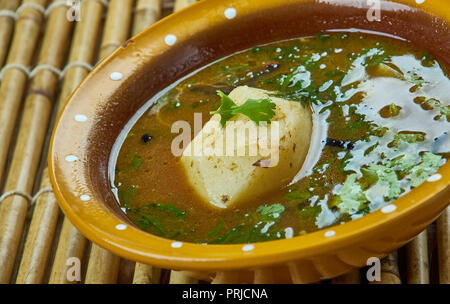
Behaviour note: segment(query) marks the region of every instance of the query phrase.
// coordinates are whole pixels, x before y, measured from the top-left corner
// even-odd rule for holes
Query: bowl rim
[[[79,181],[75,182],[57,177],[61,169],[70,170],[62,157],[65,153],[63,148],[54,144],[64,124],[74,124],[68,121],[68,115],[74,113],[73,104],[80,101],[79,91],[83,90],[92,79],[109,71],[112,65],[117,63],[113,60],[127,53],[127,48],[119,48],[97,65],[74,91],[58,117],[51,139],[48,162],[50,179],[59,204],[65,214],[79,231],[92,241],[120,256],[136,261],[173,269],[212,270],[248,268],[287,262],[302,258],[310,258],[319,253],[338,251],[344,247],[374,236],[419,210],[426,207],[437,197],[448,200],[450,196],[450,162],[448,162],[435,173],[440,179],[433,181],[428,181],[380,209],[350,222],[292,238],[251,244],[207,245],[174,241],[150,234],[130,225],[108,210],[102,202],[93,197],[89,199],[89,204],[84,204],[78,200],[80,186]],[[302,2],[317,2],[313,0],[268,0],[258,1],[258,5],[236,0],[214,0],[198,2],[157,22],[157,23],[131,39],[136,42],[156,28],[170,28],[176,18],[194,18],[199,10],[214,9],[214,14],[219,15],[227,8],[244,9],[244,5],[254,9],[258,6],[280,5],[285,3]],[[426,3],[425,9],[431,12],[442,16],[439,6]],[[393,2],[419,7],[414,0],[397,0]],[[445,20],[450,20],[450,13],[444,13]],[[95,218],[86,218],[86,214],[95,214]],[[95,221],[104,216],[104,223]],[[117,230],[118,225],[125,225],[124,229]]]

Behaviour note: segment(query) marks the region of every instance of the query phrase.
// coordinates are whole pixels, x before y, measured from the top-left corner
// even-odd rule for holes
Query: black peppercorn
[[[147,134],[144,134],[141,138],[141,139],[143,142],[144,143],[148,143],[152,138],[153,137]]]

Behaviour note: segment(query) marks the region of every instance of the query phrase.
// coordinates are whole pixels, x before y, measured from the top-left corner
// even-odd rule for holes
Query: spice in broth
[[[222,59],[196,72],[168,88],[148,103],[145,113],[131,121],[133,125],[122,141],[116,143],[120,149],[111,178],[114,191],[124,211],[133,223],[145,231],[166,238],[190,242],[215,244],[244,243],[290,238],[356,219],[378,209],[422,184],[444,164],[449,156],[450,144],[447,135],[450,130],[450,82],[443,66],[429,54],[404,41],[379,35],[343,32],[318,35],[259,46]],[[184,120],[193,125],[194,113],[202,113],[203,125],[222,104],[217,91],[229,94],[234,88],[244,85],[273,92],[273,96],[298,102],[312,111],[314,119],[314,129],[309,152],[301,170],[290,183],[273,192],[222,210],[205,204],[187,180],[179,158],[171,153],[172,140],[179,135],[170,131],[174,121]]]

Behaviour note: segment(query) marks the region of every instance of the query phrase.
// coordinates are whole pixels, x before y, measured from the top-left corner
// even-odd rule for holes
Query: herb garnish
[[[210,112],[212,114],[219,114],[221,118],[220,122],[223,128],[225,126],[226,122],[238,114],[242,114],[248,117],[258,125],[261,122],[265,122],[270,123],[270,120],[275,114],[274,110],[276,106],[269,98],[263,99],[248,99],[245,103],[238,107],[231,98],[224,93],[218,89],[217,93],[221,98],[221,105],[218,110]]]

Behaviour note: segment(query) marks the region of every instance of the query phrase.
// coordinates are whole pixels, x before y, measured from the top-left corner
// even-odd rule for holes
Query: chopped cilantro
[[[315,219],[321,211],[322,209],[320,205],[316,205],[312,207],[309,207],[309,206],[299,211],[299,215],[304,218],[313,219]]]
[[[395,171],[388,167],[388,166],[371,163],[367,169],[366,168],[367,172],[371,172],[371,176],[377,176],[378,182],[388,186],[388,193],[385,194],[388,199],[393,199],[397,197],[401,194],[401,189],[399,181]]]
[[[441,165],[442,156],[438,155],[428,152],[426,152],[422,157],[422,161],[419,165],[415,166],[410,170],[410,174],[406,177],[411,180],[411,186],[416,187],[423,183],[429,176],[438,170]]]
[[[278,203],[276,204],[268,205],[264,205],[260,206],[257,208],[257,212],[259,216],[259,219],[265,222],[278,221],[281,217],[281,216],[285,210],[284,206]]]
[[[218,110],[210,112],[213,114],[219,114],[221,117],[220,124],[224,127],[227,121],[233,117],[238,114],[242,114],[248,117],[257,124],[259,125],[260,122],[266,122],[270,123],[270,120],[275,114],[274,110],[277,106],[269,99],[248,99],[245,103],[238,107],[229,96],[218,90],[217,93],[221,98],[221,105]]]
[[[133,210],[133,212],[140,216],[136,223],[140,228],[146,230],[151,226],[157,229],[155,233],[161,236],[166,236],[166,232],[161,222],[161,220],[155,217],[150,216],[138,210]]]
[[[400,111],[400,107],[393,103],[389,106],[389,114],[390,112],[391,116],[395,116],[399,115]]]
[[[308,191],[300,191],[296,189],[289,189],[288,191],[283,197],[290,200],[300,201],[300,202],[305,200],[311,197],[311,193]]]
[[[367,51],[366,53],[367,55],[365,62],[368,66],[376,66],[380,64],[381,63],[387,62],[390,57],[383,48],[373,48],[368,50]]]
[[[439,101],[435,99],[431,98],[425,101],[425,103],[434,109],[438,110],[440,113],[442,115],[446,117],[447,121],[450,121],[450,106],[448,105],[444,105]]]
[[[136,188],[134,185],[130,185],[124,192],[121,192],[120,199],[120,200],[122,203],[124,208],[129,208],[130,206],[130,202],[132,197],[135,193],[136,192]]]
[[[184,218],[186,214],[186,212],[181,210],[177,208],[171,203],[166,204],[164,205],[159,203],[153,202],[142,206],[148,208],[152,207],[157,209],[171,214],[175,216],[175,217]]]
[[[363,205],[363,204],[367,202],[367,198],[363,192],[360,184],[356,180],[358,175],[354,174],[350,174],[347,178],[345,182],[340,191],[340,194],[336,198],[335,204],[339,209],[342,212],[346,213],[353,214],[359,211]]]
[[[420,142],[424,141],[424,135],[420,133],[398,133],[394,135],[394,139],[393,144],[396,146],[398,146],[403,143],[413,143]]]
[[[143,159],[138,156],[137,153],[134,153],[130,155],[131,163],[132,166],[135,170],[139,168],[140,164],[141,165],[143,161]]]
[[[223,228],[225,225],[224,219],[220,218],[216,226],[207,234],[208,238],[212,238],[216,236]]]
[[[394,159],[388,163],[389,167],[390,167],[395,170],[398,171],[408,172],[411,168],[415,166],[418,157],[415,156],[411,154],[404,154]]]

